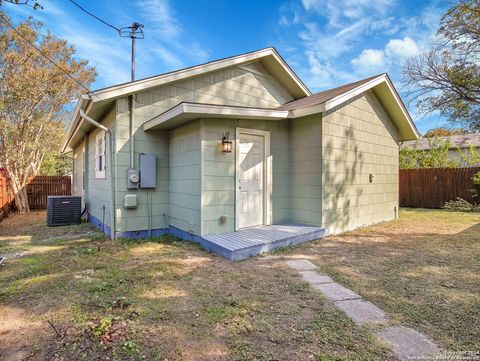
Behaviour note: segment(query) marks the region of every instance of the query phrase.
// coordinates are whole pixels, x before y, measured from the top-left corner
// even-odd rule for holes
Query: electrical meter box
[[[140,178],[138,169],[131,168],[127,170],[127,188],[130,189],[138,189],[139,187]]]
[[[140,156],[140,188],[156,188],[156,154],[145,154],[141,153]]]

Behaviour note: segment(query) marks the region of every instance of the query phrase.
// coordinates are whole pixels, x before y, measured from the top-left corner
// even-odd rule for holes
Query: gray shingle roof
[[[458,148],[468,148],[472,145],[476,147],[480,148],[480,133],[471,133],[473,134],[457,135],[447,136],[438,138],[442,143],[450,139],[451,149]],[[417,150],[426,150],[430,149],[429,143],[427,138],[422,138],[418,140]],[[404,141],[401,146],[402,148],[407,147],[414,148],[416,141]]]

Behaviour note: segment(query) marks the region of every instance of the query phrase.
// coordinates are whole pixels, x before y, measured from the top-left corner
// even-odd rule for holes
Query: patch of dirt
[[[41,344],[45,340],[45,336],[49,331],[49,327],[47,323],[31,320],[27,318],[24,310],[20,308],[8,307],[1,307],[0,338],[0,353],[2,361],[16,361],[25,360],[35,353],[36,343]]]

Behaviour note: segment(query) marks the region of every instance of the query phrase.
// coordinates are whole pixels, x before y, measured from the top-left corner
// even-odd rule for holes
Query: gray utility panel
[[[156,154],[145,154],[141,153],[140,156],[140,188],[156,188]]]

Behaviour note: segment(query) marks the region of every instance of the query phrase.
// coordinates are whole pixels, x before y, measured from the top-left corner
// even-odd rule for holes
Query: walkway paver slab
[[[353,299],[359,299],[362,297],[347,288],[338,283],[334,282],[335,283],[318,284],[314,284],[312,287],[320,291],[324,296],[332,301],[339,301]]]
[[[346,313],[355,323],[360,324],[367,322],[383,322],[387,320],[386,314],[378,307],[372,303],[363,299],[356,299],[352,300],[346,300],[334,302],[335,305]]]
[[[300,272],[304,280],[311,285],[329,283],[333,283],[334,281],[328,276],[319,274],[318,272],[314,271],[302,271]]]
[[[299,260],[292,260],[286,261],[286,264],[291,268],[295,269],[299,271],[316,270],[316,266],[308,260],[301,259]]]
[[[401,360],[423,359],[427,359],[433,356],[441,353],[441,349],[424,335],[410,328],[401,326],[390,326],[392,327],[387,327],[377,332],[377,334],[382,340],[391,345],[394,352],[398,355]]]

